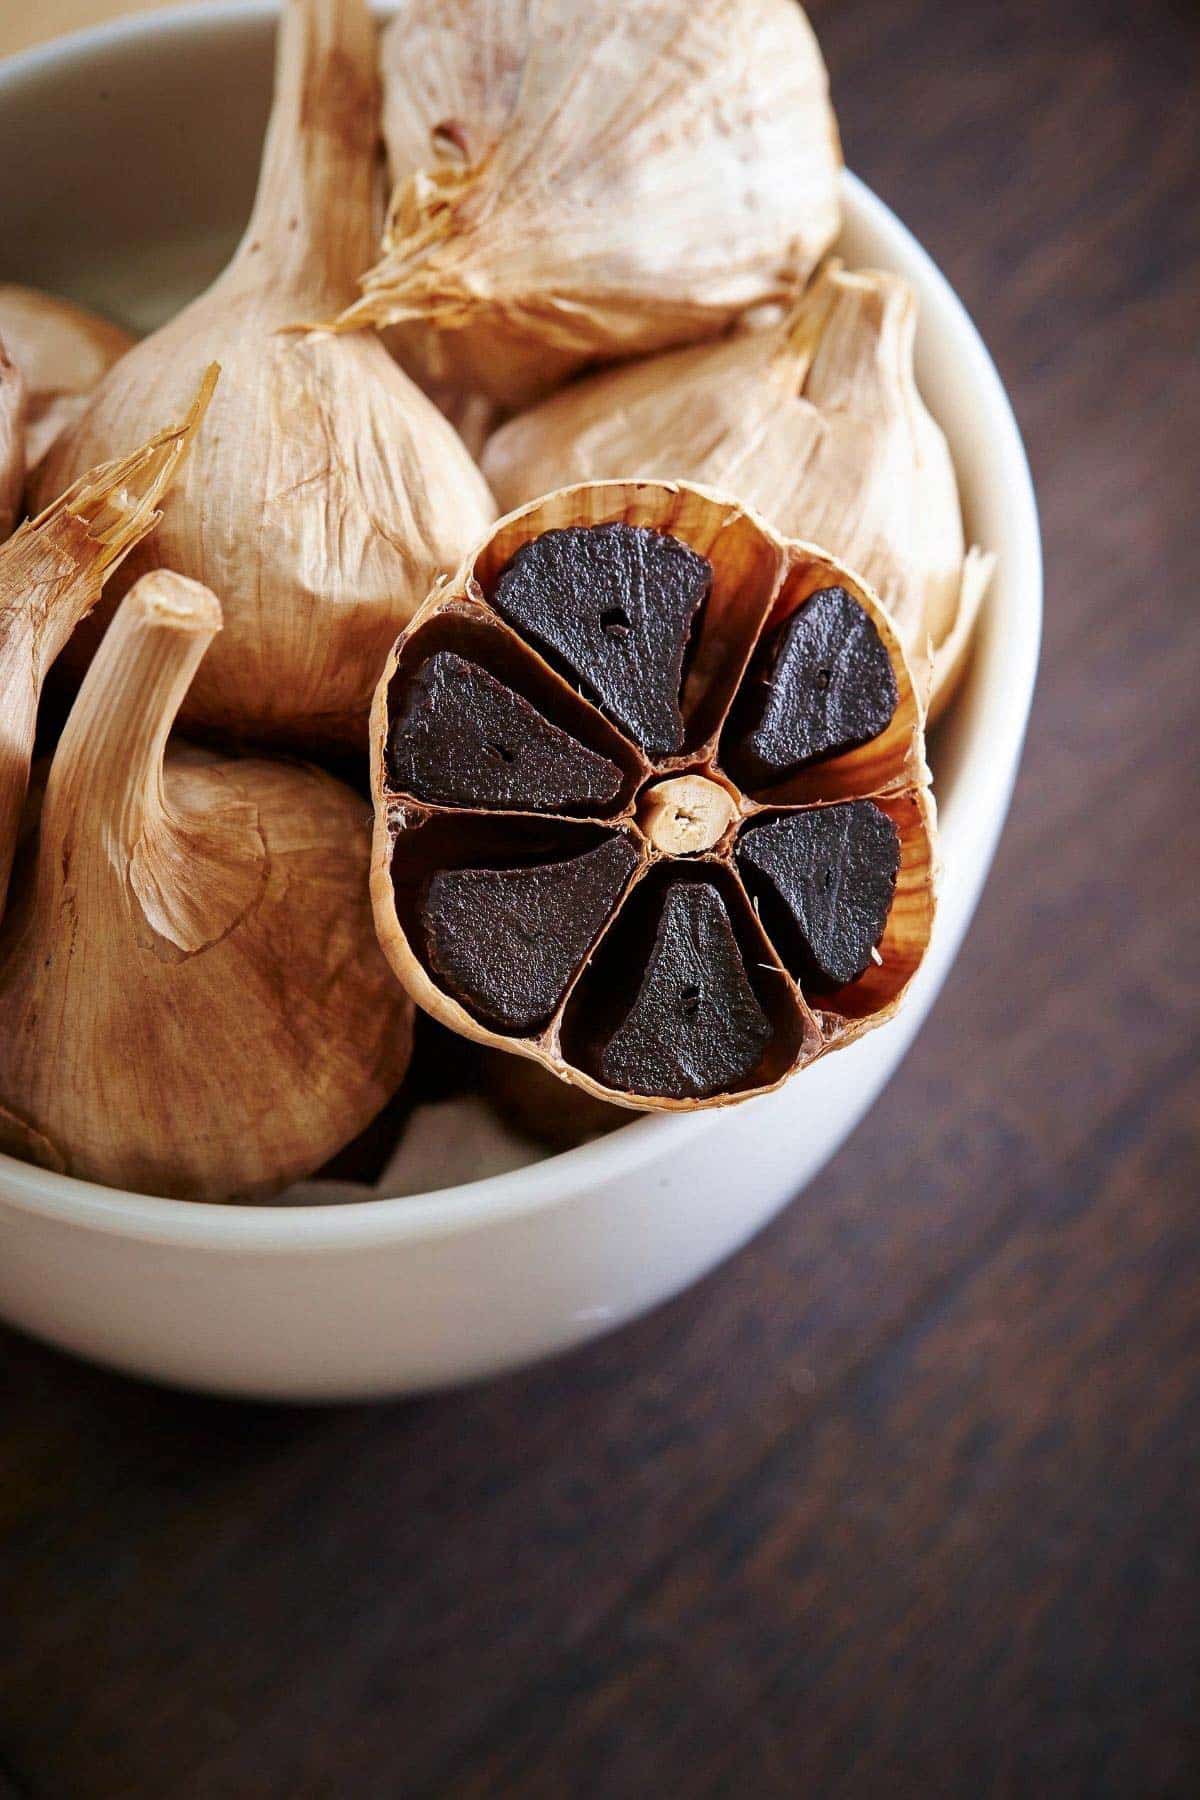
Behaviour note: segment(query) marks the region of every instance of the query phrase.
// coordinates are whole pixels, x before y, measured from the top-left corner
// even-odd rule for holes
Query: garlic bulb
[[[160,331],[138,345],[100,385],[81,419],[54,444],[39,475],[39,493],[54,492],[79,469],[136,441],[148,419],[168,416],[200,365],[216,356],[224,369],[220,389],[188,467],[136,569],[166,565],[205,582],[224,598],[226,629],[203,664],[186,702],[184,719],[227,734],[302,744],[363,743],[373,683],[395,633],[495,515],[487,486],[452,428],[371,334],[305,336],[284,329],[299,318],[323,316],[344,306],[373,250],[377,102],[374,27],[362,0],[287,0],[280,30],[276,95],[253,216],[233,261],[212,288]],[[134,572],[133,564],[96,616],[102,626]],[[94,648],[99,625],[70,648],[74,660]]]
[[[377,812],[371,882],[378,937],[399,979],[418,1004],[460,1035],[531,1061],[594,1098],[640,1111],[728,1105],[765,1091],[894,1017],[930,943],[937,881],[936,819],[925,758],[922,708],[891,619],[858,577],[814,544],[784,539],[737,502],[685,483],[640,480],[567,487],[507,516],[403,632],[382,672],[372,717],[372,787]]]
[[[25,472],[27,399],[26,387],[19,368],[7,352],[0,331],[0,542],[11,534],[20,514]]]
[[[571,1149],[630,1122],[630,1111],[593,1096],[533,1060],[490,1050],[484,1052],[483,1085],[492,1104],[505,1122],[533,1141],[555,1151]]]
[[[384,129],[394,187],[381,262],[362,280],[363,297],[345,322],[406,326],[407,356],[420,360],[431,376],[520,405],[589,359],[635,354],[713,336],[749,305],[794,295],[838,230],[840,149],[820,49],[796,0],[461,0],[405,0],[383,39]]]
[[[99,380],[136,341],[122,329],[62,297],[12,284],[0,284],[0,335],[25,379],[28,395],[25,460],[27,467],[35,467],[64,427],[78,417]]]
[[[132,455],[92,470],[0,547],[0,916],[3,912],[13,850],[26,791],[44,677],[80,622],[96,604],[105,580],[162,518],[157,509],[199,427],[217,379],[216,367],[209,369],[183,422],[158,433]]]
[[[349,789],[312,767],[254,759],[227,759],[166,743],[181,701],[221,623],[220,606],[207,588],[164,570],[145,576],[127,596],[83,683],[48,775],[37,836],[21,866],[18,893],[0,934],[0,1148],[59,1171],[139,1191],[207,1201],[262,1194],[310,1173],[372,1118],[404,1077],[411,1045],[411,1008],[395,987],[374,936],[366,880],[369,857],[368,807]]]
[[[977,550],[966,552],[955,472],[946,440],[920,398],[912,364],[918,303],[908,283],[890,272],[849,272],[832,260],[789,316],[763,329],[741,331],[717,344],[676,352],[585,378],[498,429],[487,445],[482,464],[502,508],[508,510],[566,483],[637,475],[693,480],[732,493],[761,511],[781,532],[819,543],[867,579],[893,614],[918,684],[941,710],[961,667],[992,562]]]

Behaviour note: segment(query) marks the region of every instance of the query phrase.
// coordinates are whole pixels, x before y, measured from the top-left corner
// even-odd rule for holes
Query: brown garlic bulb
[[[933,921],[936,853],[920,703],[891,621],[870,589],[819,547],[781,538],[735,501],[687,484],[629,480],[563,489],[503,519],[450,585],[438,588],[397,643],[377,690],[372,719],[372,781],[377,813],[371,887],[380,942],[416,1002],[463,1035],[528,1058],[599,1099],[651,1111],[726,1104],[773,1088],[815,1058],[891,1018],[923,958]]]
[[[490,1051],[484,1053],[482,1083],[491,1103],[506,1122],[533,1141],[555,1151],[569,1150],[630,1122],[629,1110],[599,1099],[528,1058]]]
[[[52,762],[35,843],[28,849],[0,940],[0,1148],[59,1171],[138,1191],[206,1201],[263,1195],[310,1173],[366,1125],[402,1081],[411,1049],[411,1008],[396,989],[374,937],[366,887],[369,841],[367,807],[350,789],[311,767],[249,758],[233,759],[166,743],[181,701],[222,620],[212,592],[185,578],[157,570],[131,589],[87,674]]]
[[[27,392],[19,366],[8,353],[2,331],[0,331],[0,542],[9,537],[20,516],[26,461]]]
[[[384,130],[394,188],[381,258],[344,320],[399,328],[406,362],[438,380],[515,405],[548,391],[580,364],[712,337],[749,305],[795,295],[839,229],[840,146],[819,48],[797,0],[468,0],[404,0],[383,39]]]
[[[361,744],[378,669],[396,632],[495,514],[485,483],[453,429],[371,333],[304,335],[285,328],[341,309],[372,253],[378,106],[374,26],[362,0],[286,0],[280,29],[276,94],[253,217],[233,261],[211,289],[130,353],[100,385],[80,420],[54,444],[38,478],[39,494],[56,491],[76,470],[137,440],[147,419],[167,415],[201,364],[216,356],[224,369],[221,385],[184,477],[172,494],[160,528],[69,652],[75,662],[90,653],[118,595],[138,571],[161,564],[202,580],[222,596],[227,627],[202,666],[186,702],[184,721],[230,736],[305,745]]]
[[[667,354],[583,379],[501,427],[488,442],[482,465],[500,505],[510,510],[564,483],[639,475],[697,481],[732,493],[759,510],[784,534],[816,541],[860,573],[878,593],[897,625],[918,686],[940,712],[962,667],[991,567],[991,558],[965,546],[957,480],[946,439],[921,400],[912,364],[918,302],[909,284],[896,274],[846,270],[832,260],[789,316],[766,328],[743,331],[715,345]]]
[[[25,460],[27,468],[34,468],[64,427],[79,417],[92,390],[111,366],[132,347],[135,339],[117,326],[62,297],[14,284],[0,284],[0,335],[24,377],[28,393]]]
[[[215,366],[207,372],[183,422],[160,431],[131,455],[89,471],[33,521],[26,522],[0,549],[0,912],[3,916],[9,872],[28,781],[36,731],[38,708],[45,676],[79,624],[98,602],[104,582],[162,517],[158,507],[202,421],[217,378]]]

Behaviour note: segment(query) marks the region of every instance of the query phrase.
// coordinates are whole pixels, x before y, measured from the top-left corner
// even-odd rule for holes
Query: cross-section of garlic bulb
[[[489,440],[482,466],[505,511],[571,482],[635,476],[693,480],[727,492],[756,507],[784,533],[819,543],[866,578],[893,614],[917,681],[938,711],[948,698],[960,669],[990,570],[990,557],[966,548],[956,476],[946,439],[922,401],[915,379],[913,357],[918,301],[907,281],[892,273],[846,270],[832,260],[791,313],[774,325],[740,331],[720,342],[643,360],[581,380],[501,427]]]
[[[218,377],[215,366],[207,372],[183,421],[157,433],[129,456],[93,469],[0,547],[0,916],[3,912],[10,867],[27,786],[36,733],[38,708],[45,676],[79,624],[97,603],[105,580],[161,519],[159,505],[196,433]]]
[[[161,527],[98,610],[95,626],[70,647],[74,660],[89,654],[122,589],[147,566],[169,566],[209,584],[223,599],[227,627],[198,672],[184,709],[187,722],[230,736],[300,745],[364,743],[370,695],[387,647],[441,574],[453,567],[495,514],[485,483],[452,427],[388,354],[373,333],[308,335],[287,329],[299,319],[326,317],[348,303],[374,248],[378,94],[375,29],[363,0],[286,0],[280,28],[276,94],[253,215],[234,260],[213,286],[160,331],[137,345],[101,383],[81,418],[52,447],[37,480],[39,499],[58,491],[81,468],[126,449],[174,407],[210,357],[222,363],[222,383],[185,474],[167,502]]]
[[[384,123],[394,190],[381,258],[347,319],[404,327],[405,353],[435,378],[517,405],[547,390],[586,360],[635,354],[713,336],[748,305],[793,296],[838,231],[840,150],[824,66],[808,21],[795,0],[404,0],[383,41]]]
[[[127,595],[85,679],[49,770],[36,833],[24,850],[0,939],[0,1148],[62,1172],[143,1192],[205,1201],[264,1194],[311,1172],[367,1124],[401,1082],[411,1050],[411,1007],[393,983],[373,931],[368,893],[369,809],[353,791],[316,769],[289,762],[219,756],[167,742],[181,701],[222,620],[216,597],[199,584],[162,570],[144,576]]]

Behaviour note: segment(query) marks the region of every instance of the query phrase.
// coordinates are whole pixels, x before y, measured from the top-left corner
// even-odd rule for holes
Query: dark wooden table
[[[1046,652],[1023,775],[994,876],[952,981],[901,1074],[829,1172],[730,1266],[638,1326],[555,1365],[451,1398],[375,1409],[285,1411],[179,1398],[86,1369],[8,1334],[0,1338],[0,1794],[76,1800],[419,1795],[1190,1795],[1200,1792],[1200,1092],[1197,1081],[1200,588],[1197,577],[1198,17],[1189,0],[825,0],[813,9],[833,73],[849,158],[928,243],[982,325],[1018,404],[1040,492],[1048,557]]]

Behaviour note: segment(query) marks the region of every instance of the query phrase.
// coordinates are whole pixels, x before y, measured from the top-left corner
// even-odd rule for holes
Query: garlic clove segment
[[[207,371],[181,423],[158,432],[133,454],[90,470],[35,519],[28,521],[0,548],[0,917],[3,911],[11,863],[28,782],[44,677],[82,620],[96,604],[107,577],[162,518],[158,508],[194,438],[209,404],[219,374],[215,365]]]
[[[838,231],[840,148],[824,66],[812,31],[796,0],[458,0],[405,0],[383,38],[384,127],[394,188],[380,261],[363,279],[361,300],[342,321],[399,327],[409,361],[431,377],[517,405],[547,391],[587,360],[625,356],[714,336],[750,305],[793,297]]]
[[[305,746],[362,744],[371,694],[387,648],[440,574],[450,571],[495,514],[485,483],[453,428],[370,332],[341,336],[289,330],[298,320],[326,317],[349,302],[375,243],[375,157],[378,123],[375,29],[363,0],[287,0],[280,23],[276,92],[253,215],[234,259],[209,291],[129,353],[98,387],[82,416],[53,446],[36,479],[39,496],[56,491],[79,469],[136,441],[149,420],[168,416],[199,366],[216,356],[224,368],[221,386],[186,473],[170,497],[159,531],[117,582],[69,654],[82,667],[130,580],[150,566],[167,566],[205,582],[224,597],[225,626],[187,696],[184,721],[227,736]]]
[[[22,862],[19,893],[0,934],[0,1148],[68,1173],[137,1191],[203,1201],[262,1195],[310,1173],[367,1124],[399,1085],[410,1059],[412,1010],[391,978],[374,936],[366,879],[369,856],[369,810],[352,791],[322,772],[296,764],[226,757],[167,743],[180,703],[222,621],[213,593],[189,579],[157,570],[131,589],[88,672],[52,762],[35,839]]]
[[[7,350],[3,332],[0,330],[0,541],[8,538],[20,517],[26,465],[27,391],[20,369]]]
[[[131,348],[136,339],[117,326],[62,297],[16,284],[0,284],[0,336],[24,377],[28,393],[25,458],[28,469],[35,466],[64,427],[79,416],[90,393],[110,367]]]
[[[761,328],[741,331],[718,344],[679,351],[585,378],[500,427],[487,444],[482,465],[501,507],[514,508],[566,482],[626,477],[634,472],[665,479],[686,478],[735,493],[789,535],[817,541],[866,577],[893,615],[919,685],[937,712],[943,707],[961,670],[993,559],[965,546],[956,476],[946,440],[921,399],[912,362],[918,303],[910,285],[892,273],[846,270],[831,260],[789,316]]]
[[[923,709],[893,623],[870,588],[818,545],[783,538],[734,499],[683,482],[628,481],[587,484],[555,492],[501,520],[450,584],[438,588],[394,647],[376,693],[372,722],[372,784],[377,814],[371,881],[378,936],[398,977],[421,1007],[462,1035],[537,1065],[595,1100],[647,1111],[725,1105],[773,1089],[821,1055],[888,1021],[898,1008],[931,940],[937,874],[935,816],[924,753]],[[463,737],[452,710],[435,718],[423,701],[451,657],[481,693],[493,681],[524,702],[487,727],[452,796],[436,776]],[[544,804],[551,773],[573,770],[580,750],[604,754],[619,780],[573,794],[572,806]],[[514,1075],[506,1099],[536,1121],[539,1086]],[[571,1108],[546,1106],[545,1129],[570,1131]],[[421,758],[395,754],[421,717]],[[638,683],[659,702],[651,713],[627,704]]]

